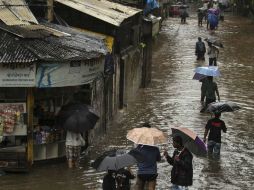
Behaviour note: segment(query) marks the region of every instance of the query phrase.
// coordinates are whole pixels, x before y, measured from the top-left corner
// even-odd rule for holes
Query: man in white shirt
[[[213,43],[208,42],[208,49],[207,53],[209,58],[209,66],[217,66],[217,60],[219,52],[218,48],[216,48],[216,47],[211,44]]]

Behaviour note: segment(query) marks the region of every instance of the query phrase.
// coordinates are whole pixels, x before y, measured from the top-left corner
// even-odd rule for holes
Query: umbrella
[[[193,77],[194,80],[201,80],[206,77],[208,76],[202,74],[196,73],[195,73]]]
[[[214,8],[210,8],[209,10],[208,8],[208,13],[215,14],[215,15],[219,15],[219,11],[220,13],[219,9]]]
[[[115,170],[116,171],[122,168],[130,166],[135,164],[140,161],[142,162],[144,159],[142,156],[142,160],[138,160],[141,159],[141,153],[135,150],[127,152],[124,150],[114,150],[116,149],[104,152],[101,156],[100,156],[92,163],[92,167],[96,169],[98,171]]]
[[[83,104],[77,103],[70,103],[68,104],[63,106],[56,116],[56,126],[78,133],[86,131],[92,129],[95,125],[99,118],[96,114],[91,111],[88,106]]]
[[[185,9],[190,7],[187,5],[180,5],[179,9],[180,8],[181,9]]]
[[[206,41],[208,43],[213,43],[211,44],[217,47],[223,48],[224,47],[220,40],[216,38],[207,38],[203,40]]]
[[[193,71],[196,73],[197,73],[207,76],[212,76],[217,77],[215,76],[220,76],[220,72],[218,68],[219,67],[214,66],[211,66],[207,67],[198,67]]]
[[[200,7],[202,8],[198,8],[198,11],[204,12],[208,10],[204,7]]]
[[[172,132],[172,136],[179,136],[182,138],[184,147],[186,147],[189,151],[198,156],[206,156],[207,152],[207,148],[205,143],[198,137],[196,133],[187,128],[181,127],[171,127]]]
[[[236,103],[232,102],[212,102],[214,103],[210,103],[207,108],[206,111],[207,112],[213,113],[217,112],[221,113],[222,112],[232,112],[240,109],[240,105],[239,107]]]
[[[147,145],[152,146],[154,146],[167,143],[167,135],[163,132],[156,128],[140,127],[142,128],[135,128],[131,130],[127,133],[127,139],[137,144]]]

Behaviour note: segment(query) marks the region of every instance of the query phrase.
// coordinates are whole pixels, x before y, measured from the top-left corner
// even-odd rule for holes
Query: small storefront
[[[98,115],[101,116],[100,111],[102,108],[103,104],[99,104],[100,107],[96,106],[96,102],[102,100],[102,92],[96,92],[96,83],[103,80],[104,62],[103,58],[92,60],[50,64],[35,63],[31,64],[18,64],[16,68],[11,68],[3,64],[0,69],[0,168],[9,171],[27,171],[32,164],[37,161],[42,161],[61,158],[65,157],[65,131],[59,128],[55,127],[55,117],[63,105],[74,100],[86,104],[93,106]],[[96,100],[97,95],[101,100]]]

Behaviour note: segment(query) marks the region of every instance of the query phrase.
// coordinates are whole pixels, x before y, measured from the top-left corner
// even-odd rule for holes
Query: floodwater
[[[80,169],[69,170],[65,163],[50,164],[34,167],[30,173],[24,174],[11,174],[0,177],[0,189],[14,190],[18,189],[31,190],[68,190],[101,189],[101,180],[104,173],[98,173],[88,165],[103,151],[113,148],[131,148],[133,144],[125,139],[128,130],[141,125],[143,121],[148,121],[153,125],[170,134],[170,126],[184,126],[193,130],[203,137],[204,127],[211,115],[200,113],[200,82],[192,80],[194,67],[208,65],[208,59],[197,62],[194,53],[195,42],[198,36],[205,38],[212,35],[220,38],[224,45],[224,49],[220,49],[219,66],[222,76],[215,79],[218,85],[222,101],[234,101],[243,108],[235,113],[226,113],[221,116],[228,128],[228,132],[222,136],[221,158],[217,161],[205,158],[194,157],[193,161],[194,167],[194,176],[192,190],[210,190],[214,189],[237,190],[253,189],[254,185],[254,82],[254,32],[254,23],[244,18],[235,17],[228,13],[225,17],[225,21],[220,23],[218,30],[211,35],[205,26],[198,28],[196,14],[192,14],[187,20],[187,24],[180,24],[179,18],[170,18],[165,21],[160,34],[154,47],[152,81],[150,88],[140,90],[135,101],[129,104],[127,108],[121,112],[106,136],[97,144],[89,148],[89,153],[84,155]],[[157,165],[159,174],[156,189],[162,190],[170,188],[170,173],[171,167],[164,160]],[[167,148],[170,154],[174,151],[170,144],[166,147],[159,147],[163,149]],[[133,172],[137,169],[133,166]]]

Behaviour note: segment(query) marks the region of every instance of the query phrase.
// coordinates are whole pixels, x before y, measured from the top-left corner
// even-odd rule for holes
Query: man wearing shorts
[[[69,131],[67,131],[66,138],[66,157],[68,162],[68,166],[69,168],[78,167],[80,157],[81,147],[84,143],[84,140],[80,133],[76,133]]]
[[[225,134],[227,130],[227,129],[224,122],[220,119],[221,113],[217,112],[214,113],[215,117],[209,120],[208,121],[205,128],[204,138],[204,142],[206,142],[206,139],[209,131],[208,142],[208,153],[218,156],[220,155],[221,143],[221,132],[222,130]]]
[[[158,147],[145,145],[138,145],[136,149],[141,152],[141,153],[145,159],[143,162],[139,163],[138,162],[138,166],[137,179],[135,189],[138,190],[144,190],[147,185],[147,187],[148,190],[155,190],[157,174],[157,162],[161,160],[161,157],[160,152]]]

